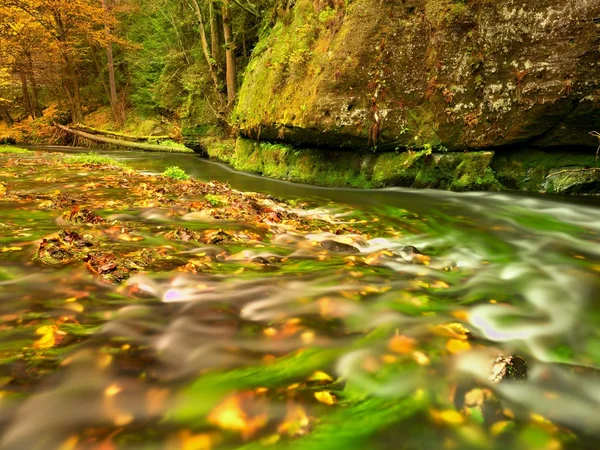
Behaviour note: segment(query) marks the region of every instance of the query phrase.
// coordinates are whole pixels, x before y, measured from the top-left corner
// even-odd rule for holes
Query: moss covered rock
[[[373,188],[395,186],[460,190],[499,190],[504,189],[494,176],[491,167],[494,154],[490,152],[433,153],[428,151],[390,152],[379,153],[321,149],[315,148],[295,148],[285,144],[261,142],[240,138],[234,146],[215,141],[205,147],[206,153],[212,158],[229,163],[237,170],[258,173],[268,177],[302,183],[334,187]]]
[[[246,72],[234,116],[244,136],[288,143],[303,147],[360,148],[376,146],[380,149],[413,148],[486,149],[522,142],[533,142],[538,146],[577,145],[593,146],[597,142],[587,132],[600,128],[600,34],[596,18],[600,18],[600,2],[592,0],[430,0],[324,2],[299,0],[258,43]]]

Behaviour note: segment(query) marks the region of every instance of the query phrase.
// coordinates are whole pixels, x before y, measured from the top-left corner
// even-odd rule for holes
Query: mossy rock
[[[597,167],[569,166],[563,168],[551,170],[549,174],[546,178],[545,185],[547,191],[552,193],[565,194],[600,194],[600,168]]]
[[[292,10],[261,36],[246,70],[233,117],[244,136],[282,142],[305,148],[366,149],[376,145],[379,151],[442,145],[451,150],[483,150],[532,141],[540,146],[575,145],[593,147],[597,141],[587,133],[600,127],[600,79],[598,75],[599,51],[596,28],[590,25],[590,18],[600,17],[600,3],[577,0],[530,0],[524,8],[515,8],[514,0],[408,0],[401,3],[360,0],[338,4],[323,15],[319,5],[311,0],[298,0]],[[479,180],[487,183],[485,173]]]

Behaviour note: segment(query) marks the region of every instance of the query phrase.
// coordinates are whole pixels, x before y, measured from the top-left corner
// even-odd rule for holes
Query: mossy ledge
[[[600,169],[596,166],[594,154],[589,152],[576,153],[571,149],[563,151],[554,150],[550,152],[531,148],[504,148],[498,151],[456,152],[431,153],[427,151],[383,152],[361,152],[310,148],[298,148],[279,143],[261,142],[244,138],[228,140],[205,138],[197,149],[212,159],[230,164],[236,170],[255,173],[271,178],[301,183],[332,187],[379,188],[395,186],[440,189],[458,191],[500,191],[505,190],[565,194],[577,194],[600,193]]]
[[[376,188],[395,186],[422,188],[448,189],[460,191],[473,190],[501,190],[502,186],[496,181],[490,165],[494,156],[493,152],[444,153],[410,152],[363,153],[328,149],[301,149],[280,143],[259,142],[239,137],[236,141],[206,141],[203,146],[203,150],[210,158],[228,163],[237,170],[262,174],[267,177],[301,183],[333,187]]]

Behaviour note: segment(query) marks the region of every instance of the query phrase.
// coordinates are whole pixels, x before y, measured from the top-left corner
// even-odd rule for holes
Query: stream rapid
[[[193,155],[98,150],[146,174],[157,174],[176,164],[197,180],[227,183],[235,190],[256,192],[289,202],[296,213],[344,224],[346,233],[281,231],[262,244],[190,244],[177,249],[175,257],[203,259],[207,266],[193,271],[140,271],[117,285],[100,280],[82,265],[47,266],[31,263],[31,255],[42,238],[60,230],[60,211],[37,211],[32,204],[0,201],[0,310],[0,450],[283,448],[327,449],[595,448],[600,435],[600,198],[596,197],[556,197],[526,194],[480,192],[462,193],[394,188],[379,190],[334,189],[294,184],[241,173]],[[165,207],[134,207],[118,211],[109,207],[98,213],[112,221],[132,217],[148,226],[141,241],[128,244],[168,248],[170,242],[156,229],[174,223],[190,228],[223,227],[255,229],[255,224],[209,220],[200,214],[177,214]],[[527,363],[527,378],[511,381],[493,382],[494,360],[514,354]],[[77,192],[86,172],[62,172],[43,189]],[[98,186],[93,195],[127,200],[128,191]],[[32,193],[41,188],[32,179],[20,191]],[[0,179],[9,186],[20,181],[2,171]],[[34,345],[48,334],[51,326],[52,345]],[[331,248],[325,242],[339,242],[349,247]]]

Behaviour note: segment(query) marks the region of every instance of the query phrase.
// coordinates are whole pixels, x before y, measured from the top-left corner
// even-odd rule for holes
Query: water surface
[[[600,281],[600,211],[598,197],[565,198],[505,193],[458,193],[394,188],[383,190],[330,189],[287,183],[232,171],[228,167],[190,155],[104,151],[144,173],[158,173],[175,164],[199,180],[227,182],[236,190],[258,192],[306,206],[296,212],[340,224],[344,232],[279,230],[261,244],[252,241],[209,245],[179,245],[172,257],[183,264],[193,257],[196,270],[172,271],[172,267],[136,274],[119,284],[105,283],[80,265],[50,267],[30,262],[40,239],[63,228],[60,211],[40,209],[35,203],[0,201],[0,365],[0,449],[353,448],[593,448],[600,434]],[[135,220],[144,225],[142,242],[128,242],[132,252],[145,245],[173,247],[159,227],[182,225],[200,232],[216,225],[200,215],[178,214],[171,209],[137,206],[122,210],[108,207],[98,213],[110,220]],[[23,192],[81,192],[87,174],[62,171],[51,176],[24,168],[17,179],[2,171],[0,181]],[[497,356],[517,355],[528,363],[528,379],[495,383],[490,378]],[[85,191],[89,197],[127,200],[129,190],[99,186]],[[324,250],[322,241],[338,241],[357,248],[359,253]],[[260,233],[253,224],[223,221],[217,226]],[[38,343],[49,334],[47,327],[54,327],[50,347]],[[405,247],[412,245],[425,255],[412,254]]]

